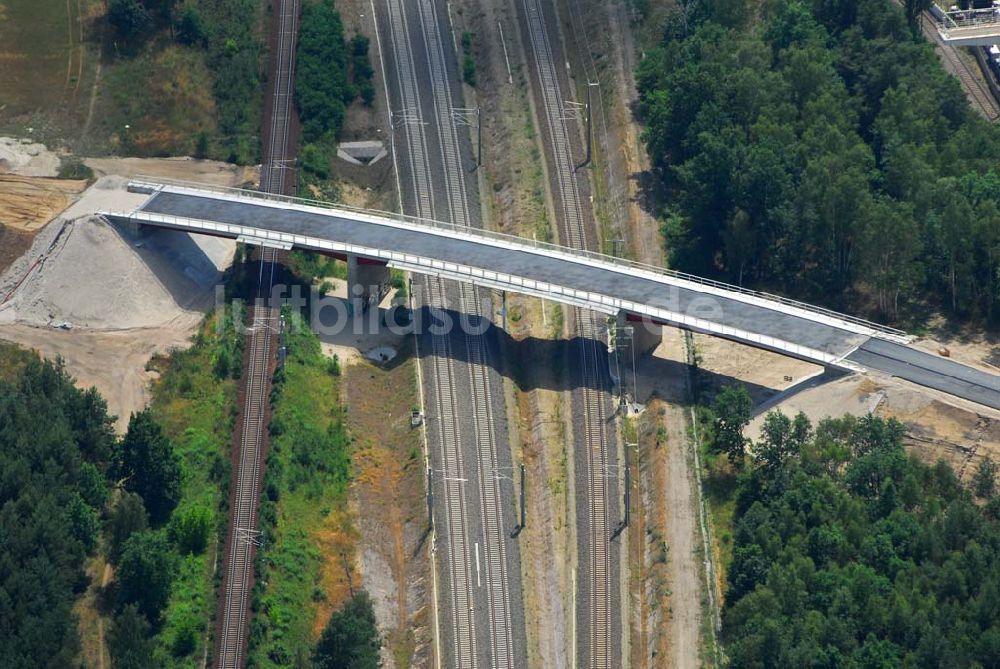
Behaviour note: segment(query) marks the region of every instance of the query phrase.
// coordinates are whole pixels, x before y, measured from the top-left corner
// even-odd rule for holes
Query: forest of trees
[[[870,416],[823,420],[815,429],[803,414],[792,419],[774,411],[767,415],[757,443],[734,437],[748,421],[746,390],[727,388],[717,395],[706,433],[715,450],[725,451],[737,473],[732,557],[723,614],[723,641],[733,667],[1000,667],[1000,498],[996,497],[996,463],[984,458],[973,475],[973,491],[964,490],[952,469],[942,461],[931,467],[906,454],[901,441],[905,430],[899,422]]]
[[[995,323],[1000,316],[1000,131],[972,111],[956,79],[943,71],[935,52],[909,17],[922,3],[907,1],[905,11],[890,0],[716,0],[680,3],[658,47],[646,52],[638,73],[646,140],[662,189],[667,244],[673,267],[869,315],[895,323],[922,323],[933,312]]]
[[[357,35],[348,42],[344,36],[343,23],[331,0],[317,0],[303,5],[300,32],[297,48],[297,68],[295,88],[295,100],[301,123],[303,147],[300,153],[301,172],[305,183],[314,183],[326,180],[329,176],[331,158],[345,119],[347,106],[358,96],[367,105],[371,105],[374,99],[373,70],[369,61],[369,41],[364,35]]]
[[[149,635],[169,594],[175,550],[164,527],[176,502],[179,479],[177,459],[159,427],[146,411],[133,416],[125,438],[117,440],[105,402],[95,390],[78,390],[60,363],[29,356],[13,380],[0,381],[0,667],[72,666],[80,647],[76,616],[71,612],[76,597],[86,589],[85,559],[100,549],[116,568],[116,580],[109,603],[116,622],[108,644],[116,666],[151,667]]]

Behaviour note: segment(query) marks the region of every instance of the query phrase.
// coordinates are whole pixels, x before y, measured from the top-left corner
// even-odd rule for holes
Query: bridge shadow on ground
[[[151,272],[177,305],[184,309],[205,309],[213,303],[215,285],[223,280],[224,274],[217,268],[216,263],[192,235],[175,231],[144,228],[136,234],[119,224],[111,225],[120,238]],[[199,236],[205,244],[214,246],[222,243],[215,237]],[[220,248],[220,255],[229,255]]]
[[[605,342],[577,336],[570,339],[552,339],[532,337],[517,338],[488,320],[471,317],[452,310],[437,310],[436,314],[424,306],[410,323],[407,309],[379,309],[377,317],[368,317],[369,324],[375,323],[378,328],[390,327],[413,334],[412,323],[422,324],[417,346],[403,345],[393,359],[378,365],[385,369],[392,369],[416,356],[425,359],[432,355],[431,338],[435,334],[446,336],[451,359],[463,363],[472,362],[474,354],[465,331],[483,335],[488,349],[487,364],[503,377],[510,378],[520,391],[547,390],[560,392],[586,387],[603,390],[610,386],[610,368],[618,366],[610,358]],[[653,395],[665,400],[679,403],[688,401],[686,379],[689,372],[687,363],[646,354],[636,359],[638,401],[645,402]],[[717,388],[727,384],[742,383],[753,393],[768,394],[770,389],[706,370],[698,370],[700,381],[709,387]],[[588,375],[586,380],[581,372],[585,348],[597,351],[601,376]],[[622,382],[631,395],[633,384],[630,357],[621,370]],[[431,325],[439,325],[443,322],[453,324],[450,329],[435,330],[431,334]],[[323,327],[335,327],[335,320],[323,317]],[[669,379],[671,383],[649,383],[650,379]],[[472,326],[463,330],[462,323]]]

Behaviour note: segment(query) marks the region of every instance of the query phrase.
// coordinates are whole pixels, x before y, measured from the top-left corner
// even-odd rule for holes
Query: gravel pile
[[[0,280],[0,302],[21,282],[8,301],[0,306],[0,324],[14,322],[51,327],[114,330],[162,326],[190,312],[210,308],[213,303],[215,285],[232,259],[234,245],[231,241],[167,231],[150,230],[135,235],[88,214],[68,222],[58,218],[41,231],[29,252],[14,264]]]
[[[48,150],[43,144],[30,142],[8,137],[0,137],[0,173],[11,173],[23,176],[32,176],[47,177],[56,176],[60,165],[60,160],[58,155]]]

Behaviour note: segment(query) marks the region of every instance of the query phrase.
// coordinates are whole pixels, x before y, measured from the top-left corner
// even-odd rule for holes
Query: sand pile
[[[214,297],[214,287],[232,258],[234,245],[231,241],[167,231],[149,230],[134,236],[94,216],[85,216],[69,221],[57,219],[41,231],[29,252],[15,263],[0,280],[0,302],[13,290],[9,300],[0,306],[0,323],[21,323],[41,326],[114,330],[163,326],[179,317],[210,308]]]
[[[57,175],[60,164],[59,156],[48,150],[43,144],[7,137],[0,137],[0,173],[10,173],[26,176],[44,177]]]

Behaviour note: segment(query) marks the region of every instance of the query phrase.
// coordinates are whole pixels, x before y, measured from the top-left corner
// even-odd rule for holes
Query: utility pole
[[[593,101],[592,88],[599,86],[599,82],[588,82],[587,91],[587,102],[585,106],[586,114],[586,152],[584,161],[575,168],[579,169],[589,165],[592,160],[592,140],[593,136],[592,127],[592,111]]]
[[[432,469],[428,466],[427,473],[427,507],[428,525],[429,529],[433,529],[433,499],[432,476]]]
[[[525,480],[526,482],[525,470],[525,466],[522,462],[520,465],[520,528],[523,529],[526,525]]]
[[[481,108],[456,108],[451,109],[452,122],[458,126],[471,126],[473,116],[475,117],[476,129],[476,165],[473,171],[477,170],[482,164],[483,151],[482,138]]]
[[[520,466],[519,514],[519,523],[511,533],[511,537],[517,537],[526,525],[526,508],[525,485],[525,466],[522,462]]]

